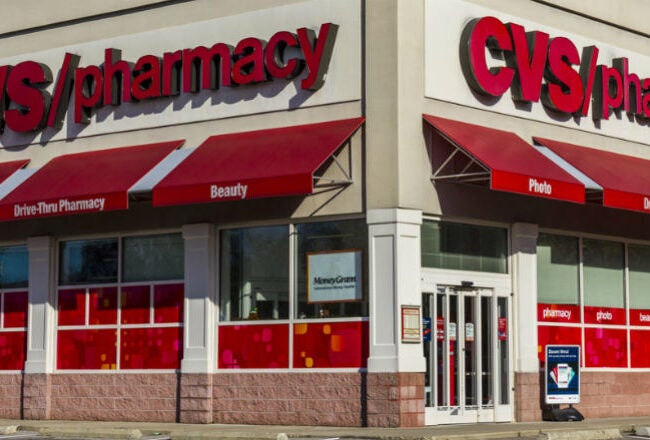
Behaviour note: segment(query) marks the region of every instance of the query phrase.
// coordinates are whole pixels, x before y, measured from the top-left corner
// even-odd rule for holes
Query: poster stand
[[[580,346],[547,345],[545,353],[545,403],[549,405],[543,412],[542,416],[543,420],[552,421],[583,421],[584,417],[572,404],[580,402]],[[560,404],[569,404],[569,408],[560,408]]]

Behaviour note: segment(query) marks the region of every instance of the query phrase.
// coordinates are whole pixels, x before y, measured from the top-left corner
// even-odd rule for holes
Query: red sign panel
[[[650,310],[646,309],[630,309],[630,324],[637,326],[650,326]]]
[[[625,308],[606,307],[594,306],[584,306],[584,322],[588,324],[615,325],[626,325],[626,312]]]
[[[538,322],[572,323],[580,323],[580,305],[562,304],[550,304],[538,303],[537,308],[537,316]]]
[[[544,178],[538,176],[526,175],[498,170],[492,170],[491,189],[531,195],[559,200],[572,201],[580,203],[584,203],[585,197],[584,187],[571,182],[562,181]]]

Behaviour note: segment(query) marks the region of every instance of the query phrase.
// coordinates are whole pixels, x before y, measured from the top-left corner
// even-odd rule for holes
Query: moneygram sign
[[[630,71],[630,60],[626,57],[613,58],[611,65],[599,64],[599,48],[595,45],[579,48],[568,38],[560,36],[551,37],[547,32],[527,29],[517,23],[505,23],[494,17],[488,16],[471,20],[463,30],[460,43],[460,60],[466,80],[475,92],[494,97],[500,97],[509,91],[513,100],[522,103],[533,103],[541,101],[544,106],[556,112],[583,117],[588,115],[590,110],[593,120],[609,119],[613,112],[623,112],[639,118],[650,119],[650,80]],[[500,66],[488,61],[488,53],[504,61]]]
[[[215,91],[222,88],[259,84],[276,79],[290,80],[301,75],[300,90],[316,91],[324,84],[336,38],[338,26],[332,23],[322,23],[317,31],[303,27],[292,31],[279,31],[270,36],[267,41],[253,37],[244,38],[235,43],[217,42],[208,47],[203,45],[156,54],[146,54],[134,60],[123,59],[119,48],[105,48],[102,64],[81,66],[83,60],[76,53],[66,52],[58,69],[59,74],[54,82],[52,72],[54,67],[35,60],[22,61],[13,65],[0,65],[0,108],[6,109],[0,116],[0,126],[18,133],[37,132],[49,127],[60,129],[71,103],[74,123],[88,125],[93,112],[105,106],[118,106],[124,103],[170,98],[183,94],[196,94],[206,90]]]

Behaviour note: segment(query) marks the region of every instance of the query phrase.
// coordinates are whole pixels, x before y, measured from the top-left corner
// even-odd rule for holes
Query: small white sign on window
[[[363,300],[362,277],[362,254],[360,250],[345,250],[339,251],[312,253],[307,253],[308,303],[359,301]]]

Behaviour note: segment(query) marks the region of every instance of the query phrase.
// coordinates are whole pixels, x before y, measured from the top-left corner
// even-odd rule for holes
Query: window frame
[[[59,237],[55,244],[55,277],[53,306],[56,316],[54,327],[54,371],[61,374],[76,373],[102,373],[106,374],[115,373],[161,373],[178,372],[180,368],[180,362],[178,368],[121,368],[121,336],[122,330],[134,329],[179,328],[181,332],[180,341],[183,345],[184,310],[178,322],[155,322],[155,290],[156,286],[181,285],[183,289],[183,296],[180,304],[183,311],[185,304],[185,269],[183,279],[176,279],[149,281],[132,281],[126,282],[122,280],[124,259],[123,248],[123,239],[127,237],[141,237],[174,234],[182,235],[182,231],[175,229],[168,230],[142,231],[124,233],[66,237]],[[90,283],[60,284],[61,266],[60,249],[63,242],[70,241],[101,240],[104,239],[117,239],[117,277],[115,282],[101,284],[96,282]],[[59,332],[68,330],[116,330],[116,360],[114,369],[82,368],[73,369],[59,368]],[[133,286],[148,286],[150,290],[149,299],[149,323],[122,324],[121,288]],[[90,306],[90,292],[94,289],[116,288],[116,318],[114,324],[89,324]],[[74,325],[59,325],[59,306],[60,292],[66,290],[85,290],[84,296],[85,306],[84,324]],[[182,345],[181,347],[181,361],[182,359]]]
[[[630,271],[629,250],[630,246],[650,247],[650,242],[619,237],[585,234],[560,230],[540,228],[539,233],[572,237],[578,240],[579,301],[578,308],[580,315],[578,322],[561,322],[541,321],[537,316],[536,323],[536,334],[540,327],[579,329],[581,344],[581,367],[587,371],[601,371],[605,368],[609,371],[650,371],[650,367],[636,367],[632,365],[633,360],[632,347],[633,343],[631,339],[632,334],[645,331],[650,338],[650,324],[645,326],[632,324],[631,319],[630,296]],[[623,285],[624,303],[623,307],[625,318],[625,324],[587,323],[585,319],[585,280],[583,246],[583,240],[587,240],[611,242],[623,247]],[[585,348],[587,343],[585,339],[586,335],[596,329],[603,329],[610,332],[625,332],[625,351],[626,361],[625,366],[587,366],[587,354]],[[536,306],[539,307],[538,297],[536,293]],[[603,306],[603,308],[612,308],[615,306]]]

